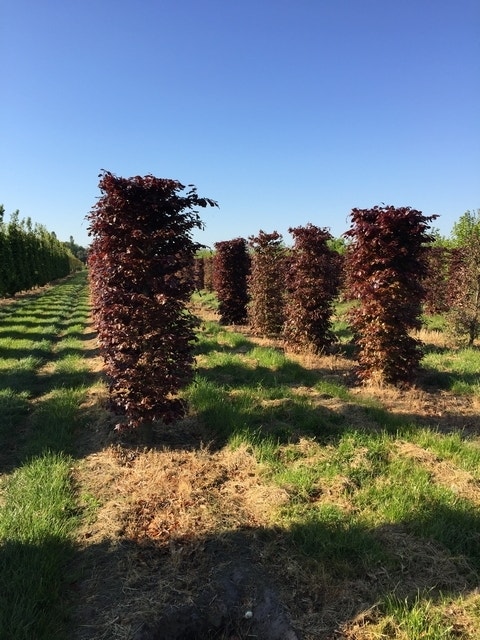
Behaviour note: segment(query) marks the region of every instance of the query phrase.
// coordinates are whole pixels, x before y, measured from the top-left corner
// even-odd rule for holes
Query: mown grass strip
[[[34,345],[36,339],[47,340],[49,348],[30,373],[36,376],[33,385],[31,379],[15,378],[12,387],[0,397],[10,417],[2,436],[11,443],[16,431],[23,430],[26,436],[6,460],[5,471],[17,466],[10,474],[4,473],[2,480],[0,523],[0,637],[12,640],[47,640],[67,638],[66,625],[69,602],[65,592],[65,580],[68,575],[67,565],[74,552],[72,534],[77,521],[75,493],[71,483],[74,430],[82,423],[81,406],[86,394],[85,367],[80,358],[68,361],[68,370],[61,354],[61,340],[75,313],[75,325],[80,333],[85,324],[88,312],[85,274],[79,274],[71,281],[57,286],[41,297],[21,306],[21,316],[15,311],[7,316],[8,326],[2,325],[3,335],[8,334],[11,353],[21,353],[29,334]],[[26,309],[30,319],[26,321]]]
[[[1,544],[0,566],[2,587],[0,591],[0,637],[9,639],[54,638],[63,637],[65,616],[64,585],[64,575],[66,564],[72,555],[71,533],[75,524],[74,511],[75,500],[70,482],[71,459],[61,454],[44,454],[39,458],[33,459],[15,472],[5,486],[4,497],[5,502],[0,519],[0,534]]]

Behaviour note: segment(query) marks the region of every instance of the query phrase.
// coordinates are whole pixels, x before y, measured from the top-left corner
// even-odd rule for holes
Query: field
[[[0,639],[140,640],[205,638],[284,640],[474,640],[480,638],[480,349],[455,347],[449,341],[441,318],[428,318],[420,336],[427,346],[422,373],[415,387],[407,390],[355,384],[355,363],[342,307],[338,307],[335,328],[341,344],[336,355],[323,356],[286,354],[279,343],[255,338],[246,327],[220,327],[211,294],[195,294],[191,308],[203,319],[198,335],[196,380],[184,391],[190,405],[189,417],[175,426],[156,425],[152,441],[113,432],[114,418],[108,411],[107,391],[90,318],[85,273],[40,293],[0,306],[0,540]]]

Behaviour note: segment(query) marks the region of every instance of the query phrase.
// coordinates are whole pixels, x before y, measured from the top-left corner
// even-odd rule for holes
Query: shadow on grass
[[[25,393],[15,393],[9,389],[0,394],[0,414],[2,418],[0,425],[0,473],[10,472],[27,461],[48,452],[53,453],[62,453],[75,457],[77,454],[76,447],[73,443],[76,435],[84,430],[91,417],[91,412],[83,408],[83,402],[86,397],[86,389],[99,379],[98,375],[90,372],[76,372],[69,374],[54,374],[49,381],[51,385],[50,394],[46,386],[42,385],[43,395],[38,397],[32,410],[31,398]]]
[[[480,370],[476,370],[470,365],[468,371],[442,370],[434,366],[430,366],[426,363],[422,363],[417,380],[417,385],[421,388],[427,391],[444,390],[453,390],[457,387],[462,387],[472,390],[476,385],[480,385]],[[472,348],[472,353],[476,352],[480,354],[480,349],[476,348]]]
[[[296,362],[285,361],[276,368],[256,366],[231,357],[227,354],[224,364],[217,364],[210,367],[199,367],[195,383],[188,389],[187,396],[203,422],[214,434],[220,447],[230,439],[243,432],[254,434],[257,441],[273,439],[279,443],[294,442],[303,435],[314,437],[320,442],[328,442],[337,439],[346,428],[362,431],[382,430],[393,435],[427,427],[443,433],[459,433],[467,437],[480,433],[480,423],[475,415],[464,414],[456,410],[458,399],[445,411],[434,411],[430,414],[401,412],[389,410],[376,403],[373,390],[371,402],[350,394],[343,382],[348,376],[347,370],[306,369]],[[431,396],[432,408],[438,407],[438,385],[432,388],[427,385],[428,377],[423,373],[422,384],[418,385]],[[330,399],[337,396],[347,410],[331,409],[322,399]],[[478,380],[478,376],[469,374],[453,377],[457,384],[462,381],[466,384]],[[328,393],[314,392],[326,386]]]
[[[187,396],[199,419],[207,428],[211,436],[211,440],[213,448],[221,448],[228,442],[238,437],[245,438],[259,444],[270,442],[281,444],[296,442],[303,435],[315,437],[319,442],[328,441],[340,435],[344,422],[343,417],[325,407],[315,407],[304,397],[288,393],[288,388],[270,380],[266,382],[264,376],[259,382],[267,392],[258,398],[248,388],[238,389],[232,394],[205,378],[197,377],[196,381],[190,386]]]
[[[69,637],[66,631],[68,610],[73,600],[66,597],[66,590],[71,586],[65,583],[66,564],[75,558],[75,549],[72,543],[52,538],[37,544],[3,540],[0,549],[0,637],[10,640],[27,640],[33,638],[37,640],[46,640]]]
[[[219,639],[257,637],[266,640],[299,640],[305,636],[326,640],[341,634],[363,612],[374,611],[377,619],[384,613],[387,601],[395,599],[407,606],[420,605],[468,595],[478,584],[480,565],[479,514],[450,508],[433,504],[422,518],[418,516],[418,509],[401,523],[370,528],[354,522],[346,516],[326,517],[319,512],[303,522],[296,522],[289,528],[240,528],[204,536],[176,536],[174,532],[161,542],[147,537],[118,541],[115,545],[103,544],[88,546],[77,555],[77,570],[84,574],[85,580],[79,584],[76,598],[79,604],[74,619],[78,640],[103,636],[112,620],[118,620],[117,635],[133,633],[136,640],[175,640],[215,638]],[[447,537],[441,531],[446,521],[450,532]]]

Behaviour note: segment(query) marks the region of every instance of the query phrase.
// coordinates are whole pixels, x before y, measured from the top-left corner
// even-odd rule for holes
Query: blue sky
[[[8,214],[15,210],[57,233],[60,239],[88,245],[86,215],[99,196],[98,175],[103,168],[123,177],[150,174],[196,185],[199,194],[219,201],[219,209],[200,210],[206,229],[194,237],[205,244],[277,230],[291,243],[288,228],[312,223],[329,229],[337,237],[350,227],[349,214],[353,207],[367,208],[381,203],[418,208],[426,215],[440,214],[434,225],[446,236],[465,210],[480,208],[480,3],[476,0],[145,0],[3,0],[0,10],[0,76],[2,92],[0,107],[0,200]]]

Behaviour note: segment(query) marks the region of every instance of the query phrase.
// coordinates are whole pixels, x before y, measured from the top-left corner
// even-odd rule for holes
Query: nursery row
[[[26,291],[46,284],[80,269],[84,266],[54,234],[41,225],[33,225],[30,219],[20,220],[18,211],[12,214],[8,223],[3,221],[4,209],[0,204],[0,297],[8,297],[22,291]]]

